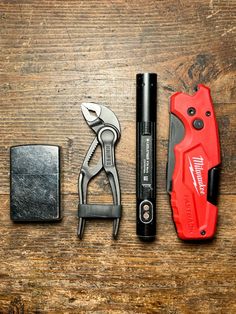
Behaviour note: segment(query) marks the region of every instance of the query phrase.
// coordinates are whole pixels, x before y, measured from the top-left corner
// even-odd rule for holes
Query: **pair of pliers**
[[[113,226],[113,237],[116,238],[118,234],[119,225],[121,214],[121,204],[120,187],[118,175],[115,162],[115,145],[120,137],[120,125],[118,120],[114,113],[109,109],[102,105],[91,103],[82,103],[81,107],[83,116],[90,128],[94,131],[96,135],[88,150],[82,165],[78,181],[79,199],[80,201],[78,213],[79,220],[78,229],[78,235],[81,240],[84,232],[85,222],[86,219],[97,218],[107,218],[114,219]],[[108,177],[111,188],[113,199],[113,205],[103,204],[87,204],[87,194],[89,181],[99,173],[103,169],[104,169]],[[95,166],[90,166],[89,163],[98,145],[102,146],[101,147],[102,156]]]

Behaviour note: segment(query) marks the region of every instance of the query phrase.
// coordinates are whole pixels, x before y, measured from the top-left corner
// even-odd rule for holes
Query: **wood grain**
[[[236,258],[236,219],[234,214],[236,201],[235,159],[236,61],[235,44],[236,22],[236,1],[181,0],[155,1],[96,0],[86,1],[20,1],[0,0],[0,204],[0,313],[191,313],[235,313]],[[165,191],[165,175],[168,135],[168,115],[169,97],[176,91],[192,92],[198,82],[210,86],[220,131],[222,158],[218,229],[216,237],[212,242],[202,244],[184,243],[177,239],[172,220],[168,197]],[[84,101],[92,101],[104,104],[116,113],[121,123],[122,135],[116,153],[122,192],[123,214],[119,238],[116,242],[111,239],[112,224],[104,221],[88,222],[83,242],[77,239],[77,180],[80,167],[87,149],[94,136],[81,115],[80,104]],[[64,219],[60,224],[38,224],[14,225],[9,218],[9,146],[28,143],[48,143],[62,146],[62,184]],[[143,244],[136,238],[135,230],[135,74],[143,71],[158,72],[157,178],[158,220],[157,240],[151,244]],[[90,185],[89,200],[103,203],[111,201],[110,190],[107,178],[102,174]]]

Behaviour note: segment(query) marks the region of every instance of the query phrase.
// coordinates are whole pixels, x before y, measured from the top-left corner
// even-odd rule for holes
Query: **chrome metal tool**
[[[119,225],[121,216],[121,202],[120,187],[118,175],[115,162],[115,146],[120,137],[120,124],[115,114],[109,109],[102,105],[94,103],[83,103],[81,106],[82,112],[85,119],[90,128],[94,131],[96,135],[88,150],[81,168],[78,183],[79,197],[80,201],[78,213],[79,220],[78,233],[79,238],[82,239],[84,231],[86,219],[99,218],[105,218],[114,219],[113,226],[113,237],[116,238],[118,234]],[[87,197],[88,185],[91,179],[95,177],[102,169],[104,169],[108,177],[113,197],[113,204],[87,204]],[[89,163],[93,156],[98,145],[100,145],[102,155],[96,166],[90,166]]]

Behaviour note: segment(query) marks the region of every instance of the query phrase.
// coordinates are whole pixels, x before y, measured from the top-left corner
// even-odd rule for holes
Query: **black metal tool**
[[[120,127],[118,119],[112,111],[104,106],[93,103],[83,103],[81,106],[83,115],[88,125],[97,134],[89,148],[80,171],[78,184],[80,203],[78,213],[79,220],[78,231],[78,235],[82,240],[86,219],[97,218],[107,218],[114,219],[113,228],[113,237],[116,238],[118,234],[119,224],[121,216],[121,200],[119,180],[115,162],[115,145],[119,139],[120,135]],[[113,197],[113,204],[87,204],[87,190],[89,181],[99,173],[103,169],[104,169],[108,177],[110,184]],[[102,157],[95,166],[90,166],[89,163],[98,145],[101,145]]]
[[[143,74],[137,74],[136,81],[136,127],[136,198],[137,196],[136,205],[136,232],[140,239],[146,241],[152,241],[155,239],[156,231],[156,106],[157,84],[157,75],[154,73],[145,73]]]

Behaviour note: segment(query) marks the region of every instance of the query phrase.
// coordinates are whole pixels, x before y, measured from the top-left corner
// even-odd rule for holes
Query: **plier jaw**
[[[93,130],[97,134],[90,146],[84,160],[80,173],[78,182],[79,196],[80,202],[78,214],[79,219],[78,232],[79,238],[82,238],[86,219],[97,218],[107,218],[114,219],[113,228],[113,237],[116,238],[118,234],[119,225],[121,214],[121,205],[120,188],[118,175],[115,162],[115,146],[120,136],[120,127],[118,119],[112,111],[104,106],[93,103],[83,103],[81,107],[83,115],[87,123]],[[108,177],[110,184],[113,197],[113,205],[93,204],[87,204],[87,195],[88,185],[91,179],[97,175],[102,169],[104,169]],[[100,145],[102,154],[101,158],[95,166],[90,166],[89,162],[93,155],[98,145]]]
[[[116,129],[118,137],[120,136],[120,131],[121,133],[119,122],[115,114],[109,109],[102,105],[101,105],[94,103],[82,103],[81,106],[82,113],[86,121],[90,128],[92,128],[95,133],[97,134],[102,127],[110,125],[111,127]]]

